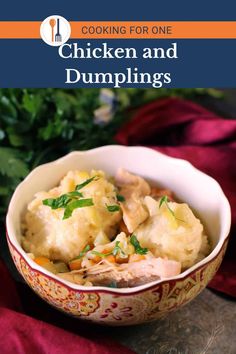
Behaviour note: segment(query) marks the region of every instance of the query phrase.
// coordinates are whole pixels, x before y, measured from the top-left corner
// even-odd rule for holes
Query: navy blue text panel
[[[236,61],[236,39],[206,39],[156,40],[151,39],[141,40],[69,40],[61,51],[62,56],[73,56],[65,59],[59,55],[60,47],[52,47],[46,44],[41,40],[24,39],[20,40],[9,40],[1,39],[0,44],[1,63],[0,68],[0,87],[63,87],[67,88],[80,87],[172,87],[180,88],[197,87],[236,87],[235,65]],[[135,48],[137,57],[125,58],[115,58],[111,57],[105,58],[74,58],[75,52],[74,47],[84,49],[84,56],[86,56],[89,42],[92,48],[106,48],[112,57],[112,49],[121,48]],[[144,48],[159,48],[163,48],[163,58],[161,51],[158,58],[142,58]],[[170,58],[166,55],[168,48],[173,48],[169,53]],[[174,53],[173,46],[175,46],[176,52]],[[154,55],[150,51],[149,55]]]

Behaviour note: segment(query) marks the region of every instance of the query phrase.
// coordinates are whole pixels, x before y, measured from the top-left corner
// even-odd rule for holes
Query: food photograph
[[[1,223],[0,268],[3,279],[0,295],[1,326],[9,330],[11,340],[18,344],[19,352],[28,352],[28,340],[22,337],[17,343],[20,328],[26,328],[33,340],[43,347],[41,353],[56,353],[52,347],[43,348],[44,339],[57,338],[58,344],[67,343],[68,350],[76,346],[77,341],[82,341],[88,353],[150,353],[165,354],[236,353],[234,330],[236,323],[236,244],[235,240],[236,224],[236,119],[236,89],[157,89],[126,88],[114,89],[103,88],[59,89],[42,89],[0,89],[0,217]]]

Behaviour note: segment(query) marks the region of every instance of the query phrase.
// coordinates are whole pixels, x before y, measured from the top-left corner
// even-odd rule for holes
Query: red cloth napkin
[[[149,104],[138,110],[129,123],[122,127],[116,136],[116,141],[121,144],[128,145],[141,145],[148,146],[174,157],[182,158],[189,161],[198,168],[215,178],[221,185],[230,202],[232,210],[232,222],[231,237],[224,261],[217,274],[209,285],[212,288],[232,296],[236,297],[236,184],[236,120],[224,119],[194,103],[174,98],[169,98],[156,101]]]
[[[0,294],[0,353],[9,354],[63,354],[67,353],[74,354],[132,354],[132,351],[106,338],[106,332],[108,329],[103,330],[104,334],[100,333],[96,334],[99,330],[91,325],[87,325],[81,321],[65,316],[54,310],[45,303],[41,302],[35,294],[29,289],[27,285],[22,285],[23,289],[20,300],[18,288],[16,284],[11,278],[5,266],[0,260],[1,287]],[[38,308],[39,318],[45,318],[50,322],[63,322],[63,327],[67,327],[68,331],[48,323],[26,315],[23,310],[22,302],[29,302],[33,302],[33,306]],[[79,335],[75,332],[83,333],[84,336]],[[94,338],[92,340],[87,338]],[[32,312],[38,312],[33,310]]]

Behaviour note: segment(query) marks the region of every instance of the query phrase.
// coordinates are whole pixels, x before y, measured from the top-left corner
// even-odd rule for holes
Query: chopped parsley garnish
[[[132,234],[130,239],[130,243],[134,246],[135,250],[135,253],[138,254],[144,255],[147,254],[148,250],[147,248],[142,248],[137,238],[134,234]]]
[[[86,245],[83,249],[79,254],[80,255],[76,257],[69,262],[71,262],[75,260],[80,259],[90,250],[90,245]]]
[[[63,208],[65,209],[63,217],[63,220],[69,218],[72,214],[75,209],[84,207],[93,206],[93,201],[91,198],[85,199],[81,199],[79,198],[83,198],[83,194],[78,191],[96,178],[100,178],[97,176],[92,176],[94,177],[88,179],[82,183],[76,186],[76,188],[74,191],[64,194],[57,198],[52,198],[46,199],[42,201],[43,205],[45,205],[51,207],[51,209],[56,209]]]
[[[75,209],[80,208],[92,206],[94,205],[93,202],[92,198],[88,198],[90,199],[80,199],[72,201],[68,204],[67,205],[64,212],[63,220],[69,218],[72,214]]]
[[[59,204],[60,204],[59,202],[59,198],[55,199],[56,198],[48,198],[50,199],[45,199],[42,201],[43,205],[45,205],[51,207],[53,209],[57,209]],[[65,201],[63,201],[63,206],[65,203]]]
[[[119,254],[120,254],[121,258],[126,258],[127,256],[124,251],[123,251],[119,245],[120,243],[120,241],[116,241],[115,247],[114,248],[112,252],[113,255],[115,256]]]
[[[166,195],[162,197],[159,203],[159,207],[160,209],[162,205],[165,204],[168,210],[175,219],[185,223],[185,221],[178,218],[176,216],[174,212],[170,207],[168,203],[169,201],[168,197]]]
[[[80,184],[77,185],[75,189],[77,190],[75,191],[78,191],[87,185],[91,182],[100,178],[98,176],[94,176],[86,180]]]
[[[96,251],[92,251],[91,253],[100,257],[100,258],[104,258],[110,255],[112,255],[112,252],[107,253],[103,253]]]
[[[66,194],[64,194],[57,198],[51,198],[43,200],[43,204],[52,208],[52,209],[65,208],[70,201],[78,197],[82,197],[83,196],[82,193],[75,191],[74,191]]]
[[[121,257],[122,258],[126,258],[127,256],[124,251],[123,251],[119,245],[120,243],[120,241],[116,241],[115,246],[112,251],[107,253],[103,253],[96,251],[92,251],[91,253],[96,255],[100,257],[100,258],[104,258],[111,255],[116,256],[119,254]]]
[[[124,202],[125,201],[125,197],[119,194],[117,194],[117,200],[120,202]]]
[[[106,207],[109,212],[115,212],[120,210],[120,206],[118,205],[107,205],[106,203]]]
[[[162,197],[159,204],[159,208],[161,208],[162,205],[165,204],[170,213],[175,217],[175,214],[173,210],[169,207],[168,203],[169,201],[167,196],[166,195]]]
[[[76,190],[68,193],[67,194],[68,196],[72,198],[77,197],[83,197],[83,194],[80,192]]]

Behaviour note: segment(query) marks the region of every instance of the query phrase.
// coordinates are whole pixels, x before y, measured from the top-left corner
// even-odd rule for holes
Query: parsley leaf
[[[80,199],[72,201],[68,204],[67,205],[64,212],[63,220],[64,220],[70,217],[75,209],[79,208],[92,206],[94,205],[93,202],[92,198],[88,198],[90,199]]]
[[[168,203],[169,201],[168,197],[166,195],[162,197],[159,204],[159,207],[160,209],[163,204],[163,202],[166,206],[168,210],[175,219],[184,223],[185,223],[185,221],[181,219],[177,218],[174,212],[170,207]]]
[[[96,176],[94,176],[86,180],[80,184],[77,185],[75,189],[77,190],[75,191],[78,191],[87,185],[91,182],[98,179],[100,177]]]
[[[73,191],[66,194],[64,194],[57,198],[51,198],[43,200],[43,204],[52,208],[52,209],[65,208],[72,199],[83,196],[82,193],[81,193],[77,191]]]
[[[123,195],[117,194],[117,200],[120,202],[125,202],[125,197]]]
[[[96,251],[92,251],[91,253],[100,257],[100,258],[104,258],[108,256],[114,254],[111,252],[107,253],[103,253]]]
[[[173,210],[169,207],[168,202],[169,201],[167,196],[166,195],[162,197],[159,204],[159,207],[160,209],[163,204],[164,203],[171,214],[175,217],[175,214]]]
[[[43,205],[45,205],[51,207],[52,209],[56,209],[66,207],[66,205],[72,200],[65,194],[57,198],[51,198],[43,200]]]
[[[135,250],[135,253],[143,255],[147,254],[148,250],[148,248],[142,248],[137,238],[134,234],[132,234],[130,239],[130,243],[134,246]]]
[[[115,256],[119,254],[121,257],[122,258],[127,258],[127,256],[124,251],[123,251],[119,245],[120,243],[120,241],[116,241],[115,247],[114,248],[112,252],[113,255]]]
[[[77,197],[83,197],[83,194],[82,193],[77,191],[76,189],[75,191],[74,191],[67,193],[68,196],[72,198]]]
[[[106,207],[109,212],[115,212],[120,210],[120,206],[118,205],[107,205],[106,203]]]
[[[112,253],[115,257],[121,249],[119,245],[120,242],[118,241],[117,240],[114,248],[112,252]]]
[[[26,163],[21,160],[20,156],[20,152],[17,150],[12,148],[0,147],[0,174],[13,178],[21,178],[26,176],[27,175],[29,171]]]
[[[69,262],[71,262],[75,260],[80,259],[90,250],[90,245],[86,245],[83,249],[79,254],[80,255],[76,257]]]
[[[120,243],[120,241],[116,241],[115,246],[112,251],[107,253],[103,253],[96,251],[92,251],[91,253],[96,255],[100,257],[100,258],[104,258],[111,255],[116,256],[119,254],[121,257],[122,258],[126,258],[127,256],[124,251],[123,251],[119,245]]]

